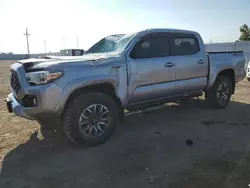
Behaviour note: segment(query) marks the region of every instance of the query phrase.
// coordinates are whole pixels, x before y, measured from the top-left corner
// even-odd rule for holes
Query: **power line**
[[[26,35],[27,45],[27,54],[29,55],[30,54],[29,47],[29,41],[28,37],[30,36],[30,33],[28,33],[28,28],[26,28],[26,32],[23,34]]]

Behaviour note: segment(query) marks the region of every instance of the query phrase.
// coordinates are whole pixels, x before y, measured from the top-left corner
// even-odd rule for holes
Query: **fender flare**
[[[231,69],[234,73],[234,81],[235,79],[235,75],[234,66],[232,65],[230,66],[222,67],[218,67],[213,70],[213,74],[209,75],[209,79],[208,84],[206,90],[209,90],[214,84],[219,74],[223,71],[230,70],[231,72]],[[235,84],[234,82],[233,85]]]
[[[75,79],[71,81],[64,87],[60,97],[59,98],[60,100],[57,108],[59,112],[63,112],[63,110],[69,98],[76,90],[90,86],[100,84],[110,84],[114,87],[115,91],[115,94],[117,94],[117,88],[116,86],[118,81],[113,77],[109,75],[99,75],[98,78],[94,77],[83,77]]]

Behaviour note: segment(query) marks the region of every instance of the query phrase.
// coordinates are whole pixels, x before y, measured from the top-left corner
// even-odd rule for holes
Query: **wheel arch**
[[[235,90],[235,82],[236,84],[235,79],[235,73],[233,69],[226,69],[224,70],[223,70],[220,72],[219,73],[217,76],[217,77],[220,76],[225,76],[229,78],[230,78],[230,79],[232,82],[232,88],[233,86],[232,90],[232,94],[234,94]]]
[[[230,79],[232,82],[232,86],[233,86],[232,90],[232,94],[234,94],[235,90],[236,79],[235,78],[235,72],[233,68],[228,68],[221,70],[220,70],[216,72],[218,73],[213,75],[215,76],[211,77],[211,80],[208,86],[208,89],[212,87],[214,84],[216,80],[219,76],[225,76],[229,78],[230,78]]]
[[[101,92],[111,97],[115,102],[119,110],[119,118],[122,119],[123,119],[124,115],[124,108],[120,99],[117,95],[116,92],[115,87],[112,83],[108,82],[102,82],[104,83],[99,83],[88,85],[81,86],[73,90],[69,95],[66,100],[64,105],[62,109],[62,115],[65,110],[70,102],[72,100],[76,97],[85,92],[91,92],[89,91],[97,92]]]

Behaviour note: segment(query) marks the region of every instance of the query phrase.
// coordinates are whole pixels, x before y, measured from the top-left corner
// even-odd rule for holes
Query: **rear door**
[[[176,73],[175,77],[176,81],[176,94],[182,94],[190,92],[194,92],[202,90],[206,87],[207,82],[208,66],[208,62],[203,43],[201,38],[195,35],[191,34],[174,33],[172,39],[172,45],[171,52],[172,60],[175,64],[176,68]]]

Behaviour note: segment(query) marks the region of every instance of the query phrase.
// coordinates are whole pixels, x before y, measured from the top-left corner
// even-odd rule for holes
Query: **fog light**
[[[23,98],[22,102],[24,107],[36,107],[37,105],[37,100],[36,96],[32,95],[27,95]]]

